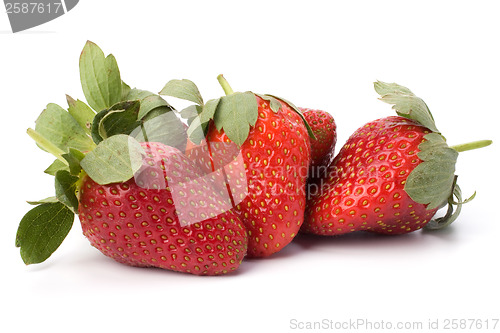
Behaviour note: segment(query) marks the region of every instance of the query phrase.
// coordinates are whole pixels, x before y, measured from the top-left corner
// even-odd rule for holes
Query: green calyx
[[[377,80],[374,84],[376,92],[381,96],[380,100],[393,105],[393,108],[399,116],[411,119],[416,121],[433,132],[440,133],[436,126],[434,119],[429,109],[424,101],[420,98],[416,96],[407,88],[394,83],[385,83]]]
[[[422,161],[410,174],[406,181],[404,189],[413,201],[426,205],[428,210],[434,209],[448,205],[448,210],[445,216],[432,221],[428,224],[427,229],[439,229],[452,223],[459,215],[463,204],[473,199],[475,195],[462,202],[462,193],[456,182],[455,167],[459,152],[485,147],[491,144],[492,140],[483,140],[450,147],[447,143],[445,138],[437,128],[433,117],[426,103],[420,98],[416,96],[407,88],[395,83],[386,83],[378,81],[373,84],[376,91],[381,97],[379,99],[391,105],[398,115],[415,121],[428,129],[430,133],[424,136],[424,141],[419,146],[418,156]]]
[[[221,74],[216,78],[224,91],[225,95],[219,98],[210,100],[204,103],[197,87],[192,81],[186,80],[170,80],[160,92],[161,95],[166,95],[190,101],[196,103],[195,108],[188,109],[185,113],[189,123],[188,135],[191,141],[197,144],[201,142],[207,133],[208,124],[212,120],[217,130],[223,130],[230,140],[240,146],[245,142],[248,137],[251,127],[255,126],[258,116],[258,107],[255,95],[270,102],[270,107],[273,112],[280,112],[282,106],[280,101],[289,105],[302,119],[307,129],[310,136],[314,138],[312,130],[299,109],[291,103],[277,96],[256,94],[250,91],[244,92],[234,92],[225,78]]]
[[[460,214],[462,205],[469,202],[475,198],[476,192],[472,196],[465,200],[462,199],[462,193],[460,188],[456,182],[457,180],[457,176],[455,176],[452,186],[452,195],[448,198],[447,205],[448,205],[446,214],[442,217],[437,218],[430,221],[425,227],[425,229],[430,230],[437,230],[445,228],[456,220]],[[456,198],[456,200],[453,199]]]
[[[41,149],[53,155],[56,159],[44,172],[54,177],[54,189],[55,195],[42,200],[28,201],[35,207],[28,212],[21,221],[16,238],[16,246],[21,248],[21,257],[26,264],[40,263],[48,258],[60,245],[71,228],[75,216],[78,212],[78,193],[84,178],[88,176],[101,185],[124,182],[132,178],[141,165],[144,151],[139,142],[156,141],[184,150],[187,138],[183,124],[176,112],[166,101],[157,94],[139,89],[132,89],[122,81],[116,60],[113,55],[106,56],[97,45],[89,41],[85,45],[79,59],[80,78],[83,92],[87,102],[76,100],[66,94],[68,109],[50,102],[37,119],[35,128],[26,131]]]

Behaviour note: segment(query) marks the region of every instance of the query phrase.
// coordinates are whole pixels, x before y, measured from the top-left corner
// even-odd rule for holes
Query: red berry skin
[[[297,234],[303,222],[306,201],[305,188],[310,160],[310,145],[307,130],[300,116],[285,103],[281,102],[282,109],[276,113],[270,109],[269,101],[256,96],[258,104],[258,119],[241,148],[231,142],[222,129],[219,133],[213,124],[209,128],[206,148],[192,147],[193,155],[202,156],[209,150],[211,169],[216,171],[224,168],[224,174],[234,208],[247,228],[249,238],[248,257],[266,257],[279,251],[292,241]],[[206,157],[198,164],[206,165],[207,161]]]
[[[302,112],[307,122],[311,128],[317,140],[311,139],[311,168],[319,166],[328,166],[333,159],[337,137],[337,129],[336,124],[332,115],[325,111],[306,108],[299,108]]]
[[[247,241],[246,231],[238,216],[231,208],[211,187],[210,181],[202,178],[189,160],[175,148],[158,143],[141,143],[147,155],[141,168],[131,180],[118,184],[99,185],[87,176],[84,179],[80,191],[79,216],[84,234],[94,246],[106,255],[121,263],[133,266],[146,267],[155,267],[200,275],[218,275],[234,271],[240,264],[246,253]]]
[[[302,231],[320,235],[338,235],[360,230],[370,231],[385,234],[401,234],[420,229],[425,226],[436,213],[437,209],[426,210],[426,205],[415,202],[405,193],[404,186],[409,175],[422,161],[417,155],[419,146],[430,131],[416,122],[402,117],[388,117],[371,122],[360,128],[350,137],[328,169],[328,177],[319,193],[308,202],[308,209]]]

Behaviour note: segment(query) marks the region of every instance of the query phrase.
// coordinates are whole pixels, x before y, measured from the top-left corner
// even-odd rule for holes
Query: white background
[[[2,117],[1,247],[2,267],[0,327],[2,331],[97,332],[293,332],[292,319],[302,322],[328,320],[343,322],[360,318],[376,322],[422,321],[425,332],[429,320],[500,318],[498,179],[498,123],[500,83],[499,8],[497,1],[137,1],[109,1],[85,0],[61,18],[22,33],[12,34],[3,7],[0,16],[0,110]],[[53,195],[53,179],[42,172],[53,159],[38,149],[25,132],[49,101],[65,106],[65,94],[84,99],[79,83],[78,57],[87,39],[116,56],[124,80],[133,86],[157,92],[172,78],[189,78],[197,83],[206,100],[223,94],[215,78],[223,72],[235,90],[277,94],[305,107],[327,109],[337,119],[339,147],[356,128],[371,120],[393,114],[390,106],[378,101],[371,82],[378,80],[402,83],[427,102],[439,128],[453,145],[478,139],[497,140],[490,148],[461,154],[458,166],[459,181],[466,195],[478,190],[476,199],[465,206],[459,221],[441,232],[418,232],[393,238],[362,233],[336,238],[298,237],[290,246],[268,259],[244,261],[237,274],[223,277],[199,277],[154,269],[137,269],[118,264],[88,245],[77,219],[67,239],[53,256],[43,264],[25,267],[13,242],[19,221],[30,206],[24,202]]]

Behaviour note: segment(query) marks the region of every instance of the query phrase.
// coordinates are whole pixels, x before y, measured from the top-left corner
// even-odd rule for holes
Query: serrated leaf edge
[[[435,209],[446,203],[449,197],[453,195],[453,182],[456,162],[458,157],[458,153],[447,145],[443,137],[437,133],[432,132],[424,136],[424,142],[419,144],[419,151],[416,155],[423,161],[413,169],[408,176],[404,188],[405,192],[409,195],[412,200],[421,204],[427,205],[427,210]],[[417,174],[430,164],[428,163],[445,163],[452,171],[452,173],[443,178],[443,184],[439,192],[429,193],[428,187],[437,183],[428,184],[422,183],[422,178],[415,178]],[[444,156],[449,156],[451,159],[438,160]],[[437,170],[432,169],[433,175],[435,175]],[[446,168],[440,168],[440,170],[446,170]],[[434,140],[441,140],[439,143]],[[427,170],[425,174],[430,173]],[[453,181],[449,182],[450,178]],[[433,154],[430,153],[434,150]],[[423,197],[426,199],[421,199]]]
[[[388,104],[393,105],[392,108],[399,116],[414,120],[436,133],[440,133],[436,126],[433,116],[429,108],[423,99],[417,96],[409,89],[396,83],[388,83],[380,81],[376,81],[374,84],[374,90],[381,96],[378,99]],[[406,112],[401,111],[404,107],[408,107],[410,111]],[[422,114],[414,110],[423,110]],[[405,105],[404,102],[408,103],[410,106]],[[413,103],[409,102],[414,99]]]

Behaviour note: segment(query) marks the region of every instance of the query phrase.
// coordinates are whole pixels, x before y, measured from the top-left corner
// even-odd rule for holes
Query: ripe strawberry
[[[336,125],[332,116],[325,111],[302,108],[298,108],[303,112],[305,118],[312,130],[316,139],[311,139],[311,164],[309,170],[307,184],[307,199],[310,199],[321,187],[326,174],[327,167],[333,161],[335,146],[337,137],[336,129]]]
[[[328,112],[306,108],[299,108],[302,112],[305,118],[312,130],[317,140],[311,140],[311,169],[310,177],[318,177],[321,175],[316,175],[316,171],[323,170],[333,161],[335,146],[337,138],[336,125],[333,117]],[[320,169],[319,167],[325,167]]]
[[[369,123],[358,129],[347,141],[328,169],[326,183],[316,195],[309,201],[303,231],[321,235],[337,235],[359,230],[364,230],[387,234],[398,234],[411,232],[427,225],[431,228],[442,228],[455,220],[459,213],[462,202],[461,193],[454,176],[455,164],[461,146],[449,147],[435,126],[433,119],[425,103],[405,87],[377,82],[375,86],[385,102],[392,104],[400,116],[383,118]],[[449,207],[446,217],[431,221],[437,210],[448,203]],[[487,145],[492,141],[482,141],[474,144],[474,149]],[[452,205],[458,205],[454,214]],[[454,201],[453,195],[458,199],[458,203]]]
[[[201,176],[188,159],[176,149],[159,143],[142,143],[147,155],[141,168],[133,179],[120,184],[99,185],[87,176],[83,181],[80,193],[79,215],[84,234],[96,248],[106,255],[120,262],[135,266],[151,266],[202,275],[216,275],[226,273],[237,268],[245,255],[247,242],[245,229],[237,216],[212,188],[212,184]]]
[[[80,58],[80,74],[82,85],[88,104],[68,97],[68,111],[55,104],[49,104],[36,121],[35,129],[28,129],[28,134],[46,151],[58,158],[45,172],[55,176],[55,196],[31,203],[37,205],[22,218],[16,237],[16,246],[21,248],[21,257],[26,264],[42,263],[56,250],[71,229],[75,214],[79,215],[83,231],[93,246],[118,262],[141,267],[152,266],[201,275],[215,275],[231,272],[238,267],[246,253],[247,243],[246,231],[239,217],[232,209],[230,200],[225,199],[215,190],[213,178],[205,178],[193,163],[175,147],[185,148],[187,133],[176,111],[160,96],[146,91],[131,88],[122,82],[114,56],[105,57],[95,43],[87,42]]]
[[[307,144],[307,133],[305,127],[299,125],[302,119],[283,102],[281,113],[274,113],[264,99],[257,97],[259,108],[259,118],[254,127],[250,131],[248,138],[241,147],[241,155],[245,171],[246,184],[237,181],[242,178],[237,171],[227,170],[227,182],[236,209],[248,229],[249,241],[249,256],[258,257],[268,256],[280,250],[290,242],[297,234],[303,221],[303,217],[305,206],[305,195],[304,190],[308,165],[309,148]],[[207,136],[207,142],[212,146],[216,143],[225,143],[231,145],[230,141],[225,133],[212,127]],[[212,150],[212,156],[215,160],[222,155],[222,150]],[[299,127],[296,133],[290,132],[290,128]],[[218,165],[227,165],[224,160],[220,159]]]
[[[188,145],[187,154],[215,176],[222,179],[228,189],[230,198],[236,211],[247,228],[249,238],[248,255],[252,257],[265,257],[279,251],[296,236],[303,222],[305,206],[305,187],[310,159],[310,147],[306,122],[300,112],[291,104],[281,99],[265,95],[257,95],[250,92],[242,93],[233,93],[224,79],[219,75],[219,81],[228,95],[216,101],[217,107],[208,118],[205,113],[206,107],[200,114],[201,123],[206,123],[206,137],[201,146]]]
[[[429,130],[415,122],[402,117],[387,117],[367,124],[356,131],[345,144],[333,162],[327,173],[329,177],[326,188],[311,200],[303,230],[311,233],[333,235],[359,230],[368,230],[386,233],[402,233],[412,231],[423,227],[435,213],[437,208],[428,211],[425,205],[414,202],[403,189],[408,176],[415,167],[422,162],[418,157],[419,147]]]

